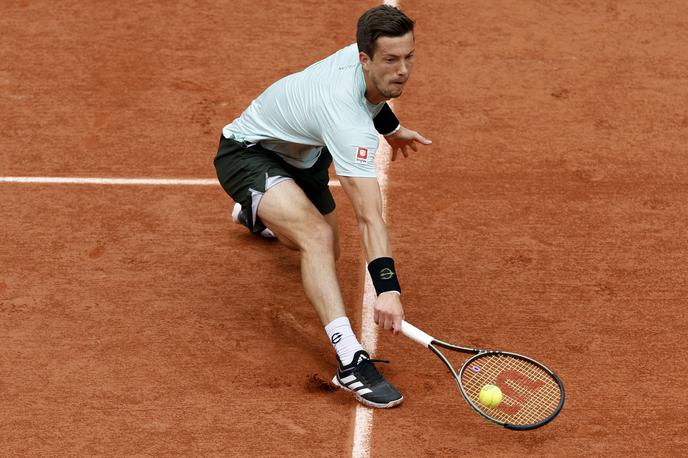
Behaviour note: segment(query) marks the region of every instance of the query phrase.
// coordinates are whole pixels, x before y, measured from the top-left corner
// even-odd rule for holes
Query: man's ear
[[[371,60],[371,59],[365,52],[361,51],[359,53],[359,60],[361,64],[363,69],[366,71],[368,71],[369,64]]]

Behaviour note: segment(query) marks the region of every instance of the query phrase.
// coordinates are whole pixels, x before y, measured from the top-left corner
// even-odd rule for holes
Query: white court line
[[[377,331],[375,327],[373,315],[373,306],[376,298],[376,294],[369,275],[366,268],[362,310],[362,318],[361,341],[362,345],[371,355],[375,352],[377,343]],[[359,404],[356,408],[352,452],[352,458],[366,458],[370,457],[370,451],[373,417],[373,409]]]
[[[156,186],[220,186],[218,179],[185,179],[163,178],[156,179],[152,178],[108,178],[86,177],[0,177],[0,183],[16,183],[39,184],[90,184],[105,185]],[[328,185],[336,187],[340,186],[339,180],[330,180]]]
[[[162,179],[140,178],[122,178],[76,177],[0,177],[0,182],[13,183],[46,184],[88,184],[111,185],[140,185],[163,186],[214,186],[219,184],[216,179]]]

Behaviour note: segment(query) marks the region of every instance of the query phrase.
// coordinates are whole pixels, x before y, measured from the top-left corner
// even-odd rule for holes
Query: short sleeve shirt
[[[352,44],[301,71],[282,78],[269,87],[235,120],[223,128],[223,136],[250,143],[259,143],[263,148],[273,151],[290,164],[298,168],[310,168],[318,159],[324,146],[332,154],[336,175],[356,177],[375,177],[374,157],[379,145],[379,137],[373,123],[373,119],[383,107],[383,103],[375,105],[369,103],[365,97],[366,86],[356,44]]]

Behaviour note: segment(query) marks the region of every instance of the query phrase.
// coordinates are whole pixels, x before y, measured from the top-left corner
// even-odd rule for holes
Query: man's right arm
[[[365,178],[340,176],[339,179],[343,189],[351,201],[358,223],[366,258],[369,264],[369,270],[378,295],[374,308],[374,321],[382,328],[396,332],[400,331],[404,315],[399,293],[400,289],[394,266],[391,247],[386,226],[382,216],[382,198],[377,178]],[[386,270],[388,274],[380,278],[379,274],[380,270]]]

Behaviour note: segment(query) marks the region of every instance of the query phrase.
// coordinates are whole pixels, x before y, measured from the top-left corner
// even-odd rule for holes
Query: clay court
[[[687,359],[688,225],[688,3],[680,0],[584,1],[400,1],[399,6],[416,20],[416,68],[403,96],[393,102],[400,121],[434,141],[408,159],[382,164],[388,221],[408,320],[439,338],[459,344],[515,351],[540,359],[558,372],[568,390],[564,410],[552,423],[531,432],[514,432],[489,424],[467,407],[446,368],[431,353],[402,336],[374,332],[366,338],[377,357],[392,361],[381,369],[407,398],[399,408],[372,412],[327,384],[336,369],[333,350],[300,284],[298,254],[231,223],[231,201],[216,182],[213,161],[220,132],[269,84],[353,42],[356,19],[376,1],[347,2],[244,0],[47,2],[3,1],[0,17],[0,456],[501,456],[679,456],[688,446]],[[353,213],[342,190],[335,186],[343,252],[337,268],[348,310],[356,331],[366,327],[365,262]]]

